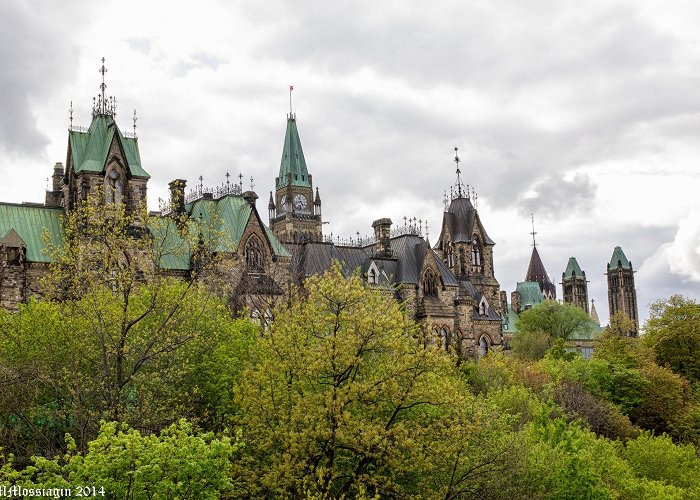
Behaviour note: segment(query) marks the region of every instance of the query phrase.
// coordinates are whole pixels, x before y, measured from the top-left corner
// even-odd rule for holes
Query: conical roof
[[[288,115],[285,139],[279,172],[278,183],[278,188],[283,187],[288,185],[288,174],[291,174],[291,185],[310,187],[308,172],[300,140],[294,115]]]
[[[591,307],[590,316],[593,321],[599,326],[600,326],[600,321],[595,306],[595,301],[591,299]]]
[[[531,258],[525,279],[525,281],[538,282],[543,295],[546,297],[556,298],[556,287],[552,282],[547,273],[537,250],[536,246],[533,246],[533,250]]]
[[[581,269],[575,257],[570,257],[564,274],[564,278],[577,277],[582,277],[585,273]]]
[[[631,264],[628,260],[620,246],[616,246],[613,253],[609,264],[609,268],[616,268],[631,269]]]

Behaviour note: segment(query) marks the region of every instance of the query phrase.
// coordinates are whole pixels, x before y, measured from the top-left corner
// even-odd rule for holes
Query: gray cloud
[[[544,180],[538,183],[533,187],[534,197],[521,199],[519,206],[521,212],[525,215],[533,213],[556,219],[562,218],[562,213],[568,216],[577,215],[590,210],[595,197],[596,189],[594,184],[588,175],[581,173],[573,176],[570,181],[565,180],[562,175],[551,174]]]

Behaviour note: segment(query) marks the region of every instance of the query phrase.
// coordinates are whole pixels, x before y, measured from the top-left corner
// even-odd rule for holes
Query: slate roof
[[[283,150],[280,166],[277,188],[287,186],[287,174],[291,173],[291,185],[298,186],[310,187],[309,176],[298,132],[295,117],[289,114],[287,121],[287,125]]]
[[[478,219],[478,215],[476,210],[468,198],[461,197],[452,200],[448,209],[443,215],[444,225],[446,225],[452,237],[452,241],[456,243],[463,242],[471,242],[475,224]],[[485,244],[495,244],[484,230]]]
[[[69,131],[69,143],[73,161],[73,168],[76,173],[83,171],[94,172],[98,173],[103,172],[109,151],[113,140],[116,136],[124,152],[130,173],[134,176],[150,178],[149,174],[142,168],[137,139],[123,136],[112,116],[108,115],[97,115],[93,119],[87,132],[73,130]]]
[[[474,317],[483,320],[501,320],[501,316],[494,310],[489,302],[486,314],[479,314],[479,307],[483,294],[470,282],[465,280],[459,281],[460,289],[460,294],[465,293],[472,297],[475,301],[474,310]]]
[[[5,237],[14,229],[26,246],[26,259],[31,262],[41,262],[46,263],[50,262],[44,237],[45,230],[54,245],[59,245],[62,240],[62,223],[63,209],[5,203],[0,203],[0,236]]]
[[[564,273],[563,273],[565,278],[574,277],[581,277],[585,275],[585,274],[581,269],[575,257],[570,257],[568,261],[566,269]]]
[[[393,283],[418,284],[423,261],[427,252],[433,252],[443,283],[447,286],[458,286],[459,282],[429,246],[427,242],[418,236],[409,234],[393,237],[390,241],[392,253],[392,258],[375,257],[374,245],[362,247],[337,246],[333,243],[319,242],[312,242],[287,245],[291,252],[296,275],[306,277],[322,273],[330,267],[333,261],[338,260],[341,264],[344,274],[349,275],[358,269],[365,274],[373,261],[379,269],[393,279]]]
[[[556,296],[556,287],[552,282],[547,273],[537,250],[536,246],[533,246],[533,250],[525,279],[526,282],[538,282],[540,289],[543,294],[549,292],[553,298]]]
[[[630,269],[632,268],[631,264],[628,260],[620,246],[616,246],[613,253],[609,264],[609,268],[617,268]]]

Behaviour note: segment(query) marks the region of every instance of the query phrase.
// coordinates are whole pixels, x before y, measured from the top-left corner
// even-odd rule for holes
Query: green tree
[[[650,316],[644,327],[645,334],[643,337],[654,353],[657,363],[663,366],[667,366],[676,373],[686,378],[692,383],[700,382],[700,321],[700,305],[694,300],[686,298],[680,295],[673,295],[668,300],[655,302],[650,308]]]
[[[236,473],[247,480],[241,495],[294,496],[313,495],[324,498],[364,494],[401,497],[412,494],[440,495],[444,498],[466,497],[472,489],[501,477],[508,462],[509,443],[504,434],[496,432],[500,416],[472,396],[461,381],[453,356],[439,349],[434,339],[424,338],[418,328],[407,320],[398,303],[381,293],[368,289],[357,276],[346,280],[337,264],[326,275],[307,280],[308,297],[277,313],[275,322],[260,340],[253,365],[245,371],[236,391],[248,459]]]
[[[543,358],[547,352],[552,346],[553,339],[549,334],[543,331],[528,331],[526,332],[518,332],[513,338],[511,344],[513,355],[522,360],[537,360]]]
[[[561,304],[554,301],[544,301],[521,313],[516,323],[517,335],[524,334],[546,333],[552,340],[557,339],[567,340],[574,334],[589,335],[595,324],[584,311],[577,307],[569,304]]]
[[[33,464],[20,471],[13,469],[11,456],[0,471],[0,482],[8,487],[14,485],[26,488],[57,488],[72,489],[74,497],[78,492],[77,486],[91,487],[90,491],[84,491],[82,496],[128,499],[218,499],[232,490],[232,482],[230,472],[232,458],[240,446],[239,440],[232,441],[228,437],[216,438],[212,433],[196,434],[189,423],[183,420],[165,429],[158,435],[142,435],[133,429],[113,422],[103,424],[96,439],[90,442],[88,452],[84,454],[78,453],[72,438],[68,437],[68,453],[50,460],[40,457],[34,459]]]

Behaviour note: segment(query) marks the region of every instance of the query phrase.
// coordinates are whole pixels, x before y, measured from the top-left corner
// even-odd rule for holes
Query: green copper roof
[[[0,203],[0,240],[4,237],[13,229],[26,245],[26,257],[29,262],[50,262],[49,256],[46,252],[47,247],[44,238],[44,229],[55,246],[62,242],[62,209]]]
[[[236,252],[239,246],[244,232],[253,211],[251,205],[240,196],[226,196],[219,199],[200,199],[186,205],[193,226],[201,223],[203,228],[210,228],[221,233],[221,240],[214,251],[221,252]],[[179,232],[170,218],[154,218],[150,228],[156,239],[162,241],[163,253],[159,263],[163,269],[186,270],[190,268],[191,250],[187,242],[180,237]],[[266,234],[270,242],[273,251],[276,256],[290,257],[289,253],[269,229],[263,225]]]
[[[284,146],[279,173],[278,188],[283,187],[288,185],[288,174],[291,174],[291,185],[296,186],[303,186],[310,187],[307,168],[299,136],[296,124],[295,117],[290,115],[288,118]]]
[[[533,306],[542,302],[544,299],[539,283],[535,281],[526,281],[517,283],[516,289],[520,294],[521,309],[523,309],[527,306]]]
[[[626,269],[630,269],[631,265],[625,255],[620,246],[616,246],[612,255],[609,266],[611,268],[616,268],[620,267]]]
[[[87,132],[73,130],[69,131],[69,143],[72,154],[74,171],[77,173],[82,171],[95,172],[103,172],[111,144],[116,135],[125,155],[131,175],[150,178],[148,173],[142,168],[137,139],[124,137],[118,128],[112,116],[106,115],[97,115],[93,120]]]
[[[582,277],[583,273],[575,257],[570,257],[564,274],[566,278],[575,276],[578,277]]]

